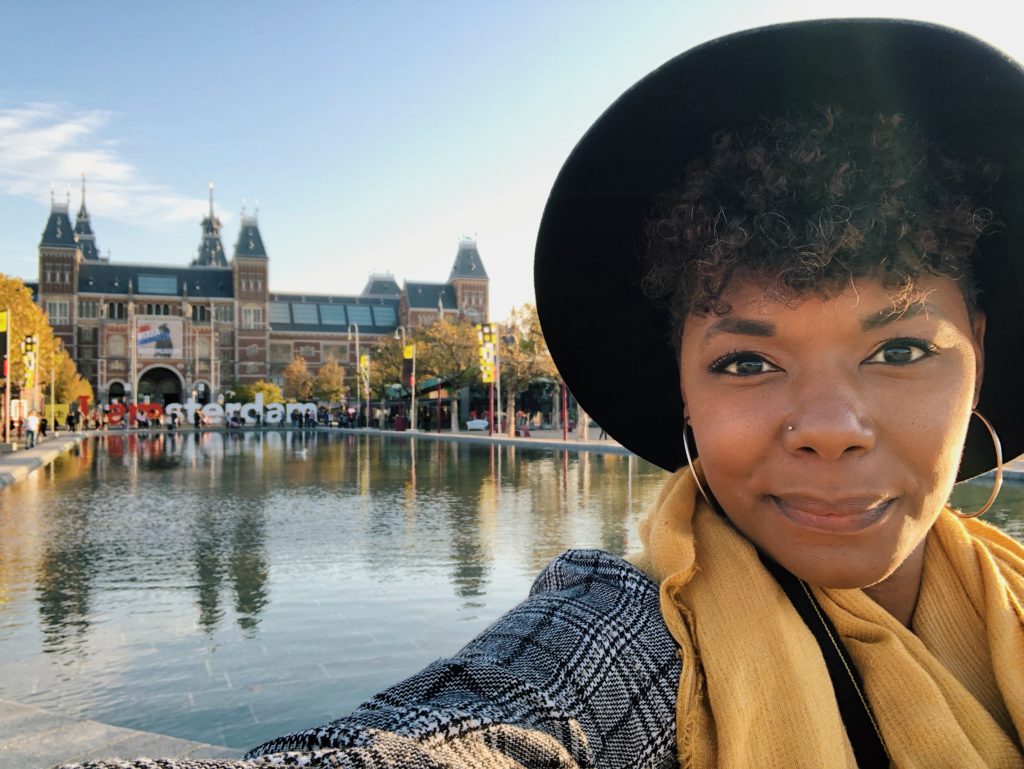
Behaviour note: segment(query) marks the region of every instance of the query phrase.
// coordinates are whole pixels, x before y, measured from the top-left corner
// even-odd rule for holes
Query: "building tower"
[[[448,281],[454,288],[459,313],[475,323],[483,322],[489,320],[489,279],[483,266],[475,240],[464,236],[460,241],[458,251]]]
[[[201,222],[203,234],[196,258],[192,261],[191,266],[211,267],[228,267],[227,261],[220,237],[221,220],[215,216],[213,201],[213,185],[212,181],[209,185],[209,213]]]
[[[76,356],[74,327],[75,297],[78,279],[79,249],[75,236],[75,232],[69,217],[69,199],[62,203],[55,202],[51,192],[51,211],[39,245],[39,303],[47,313],[55,334],[72,356]]]
[[[243,210],[239,234],[231,262],[234,288],[236,329],[236,346],[234,379],[243,382],[252,382],[269,378],[268,358],[269,352],[269,325],[267,321],[267,308],[269,296],[268,275],[269,260],[260,233],[256,214],[249,216]]]
[[[85,260],[94,261],[102,260],[95,242],[95,237],[91,227],[91,220],[86,207],[85,196],[85,177],[84,172],[81,176],[81,204],[76,220],[74,231],[74,235],[80,251],[80,257]]]

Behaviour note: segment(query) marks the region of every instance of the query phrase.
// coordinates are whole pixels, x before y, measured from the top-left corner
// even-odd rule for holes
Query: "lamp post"
[[[348,324],[348,341],[352,340],[353,327],[355,331],[356,355],[356,397],[357,401],[356,420],[356,425],[358,428],[358,423],[361,412],[360,389],[360,368],[361,364],[359,327],[358,324]]]
[[[411,392],[410,409],[410,430],[416,430],[416,419],[417,415],[416,402],[416,342],[412,343],[410,388]],[[403,351],[403,375],[404,371],[405,350],[407,346],[407,340],[406,331],[403,326],[397,326],[394,339],[399,339],[400,334]]]
[[[50,406],[51,404],[50,419],[50,424],[54,433],[56,433],[55,390],[55,369],[57,354],[61,346],[61,341],[59,338],[55,340],[54,346],[51,352],[50,363],[51,379]]]

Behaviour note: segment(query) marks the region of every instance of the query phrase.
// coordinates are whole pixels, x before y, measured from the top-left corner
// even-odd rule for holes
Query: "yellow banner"
[[[415,352],[415,344],[409,344],[404,346],[403,351],[403,355],[404,359],[413,359]]]
[[[64,426],[69,409],[68,405],[64,404],[56,404],[52,407],[46,403],[44,410],[45,415],[50,425],[57,424]],[[55,410],[56,416],[54,414]]]
[[[0,333],[5,333],[8,329],[8,311],[0,311]]]

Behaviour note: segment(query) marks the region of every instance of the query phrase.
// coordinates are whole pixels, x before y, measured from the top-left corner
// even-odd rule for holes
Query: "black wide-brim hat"
[[[689,161],[709,148],[711,135],[717,130],[753,127],[762,117],[809,112],[819,105],[836,105],[850,113],[904,113],[948,151],[964,159],[983,157],[999,163],[1003,172],[989,204],[1003,227],[981,239],[974,264],[982,308],[987,314],[985,372],[978,410],[994,424],[1007,459],[1024,453],[1024,420],[1020,410],[1024,362],[1024,69],[1006,54],[963,32],[921,22],[878,19],[843,19],[789,23],[732,34],[684,52],[641,80],[610,106],[575,147],[557,177],[544,212],[536,246],[535,285],[539,318],[555,363],[580,406],[627,449],[670,471],[684,465],[683,414],[675,355],[669,344],[669,314],[642,293],[645,220],[654,212],[656,195],[676,185]],[[990,436],[978,420],[972,420],[958,479],[962,480],[992,469],[996,463]]]

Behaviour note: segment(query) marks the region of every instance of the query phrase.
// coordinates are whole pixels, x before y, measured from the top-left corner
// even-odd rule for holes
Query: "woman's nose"
[[[792,453],[812,454],[828,461],[834,461],[846,456],[853,456],[869,452],[875,446],[876,432],[863,403],[851,388],[834,385],[812,393],[806,392],[798,398],[797,407],[792,409],[782,428],[782,438],[785,448]]]

